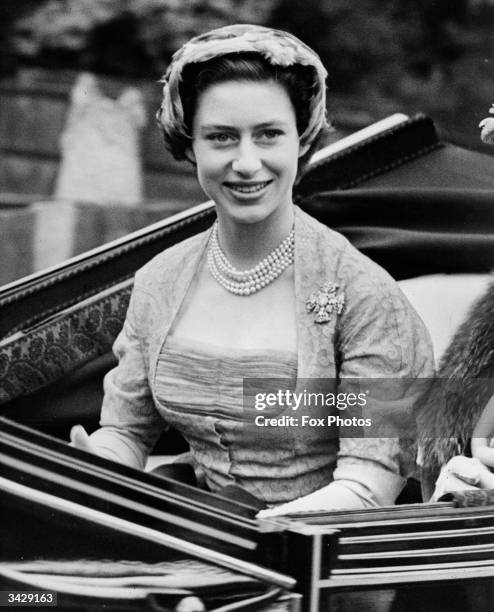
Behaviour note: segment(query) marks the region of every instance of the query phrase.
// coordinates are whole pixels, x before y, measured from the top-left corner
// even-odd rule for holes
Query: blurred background
[[[478,124],[494,101],[494,0],[228,0],[1,0],[0,15],[0,285],[53,264],[204,200],[191,167],[172,160],[163,147],[154,119],[162,91],[158,82],[175,50],[193,35],[227,24],[241,22],[257,23],[291,31],[317,50],[329,71],[328,111],[338,138],[397,111],[412,115],[420,111],[432,117],[443,140],[492,154],[493,149],[480,142]]]

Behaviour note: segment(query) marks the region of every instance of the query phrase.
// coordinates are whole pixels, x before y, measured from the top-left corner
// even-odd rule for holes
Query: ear
[[[310,148],[310,144],[306,143],[307,144],[302,144],[299,139],[299,149],[298,156],[299,158],[304,156],[309,150]]]
[[[184,152],[186,160],[193,164],[195,167],[196,163],[196,159],[195,154],[193,150],[193,146],[189,145],[185,150],[185,152]]]

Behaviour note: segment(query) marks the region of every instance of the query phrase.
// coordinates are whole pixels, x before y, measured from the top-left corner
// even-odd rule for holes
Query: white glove
[[[456,456],[451,459],[442,469],[436,482],[436,486],[431,501],[436,501],[445,494],[465,490],[472,490],[480,488],[494,489],[494,476],[484,464],[478,458],[470,458],[463,456]]]
[[[353,509],[358,509],[372,507],[376,505],[374,500],[364,494],[363,487],[358,487],[357,483],[343,483],[336,481],[307,495],[285,503],[261,511],[257,514],[257,518],[267,518],[291,514],[313,512],[322,512],[334,510]],[[356,492],[353,488],[357,489],[359,493]]]
[[[70,435],[70,445],[81,450],[94,454],[98,454],[96,447],[91,441],[89,436],[85,430],[81,425],[76,425],[71,428]]]

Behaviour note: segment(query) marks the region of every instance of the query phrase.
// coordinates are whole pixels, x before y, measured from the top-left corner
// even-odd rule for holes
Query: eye
[[[272,141],[283,135],[283,131],[279,129],[269,128],[268,129],[264,129],[259,133],[259,137],[261,140],[268,141]]]
[[[229,143],[233,140],[233,136],[232,135],[225,132],[217,132],[215,133],[211,133],[206,136],[206,139],[214,143],[223,144]]]

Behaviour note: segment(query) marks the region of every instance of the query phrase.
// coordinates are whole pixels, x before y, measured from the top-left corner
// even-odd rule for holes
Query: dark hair
[[[200,95],[210,87],[217,84],[232,81],[250,81],[254,82],[275,81],[284,87],[294,108],[297,128],[299,135],[303,134],[308,125],[310,116],[310,103],[313,92],[315,80],[313,69],[309,66],[305,66],[298,64],[290,66],[275,66],[257,53],[244,52],[223,55],[204,62],[187,64],[184,68],[180,88],[180,96],[184,113],[184,123],[189,136],[192,137],[192,125]],[[184,139],[176,139],[171,143],[171,153],[178,159],[185,159],[185,152],[191,142]],[[310,154],[315,149],[311,145]]]
[[[184,111],[184,120],[187,130],[191,134],[192,123],[200,95],[211,86],[228,81],[250,81],[254,82],[273,81],[280,83],[286,90],[295,111],[298,133],[302,134],[307,126],[309,118],[309,110],[314,78],[311,69],[298,64],[286,67],[274,66],[257,53],[244,53],[240,54],[230,54],[214,58],[206,62],[187,65],[183,70],[180,94]]]

